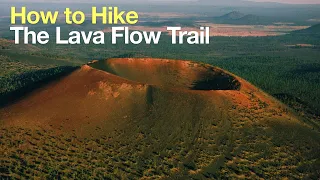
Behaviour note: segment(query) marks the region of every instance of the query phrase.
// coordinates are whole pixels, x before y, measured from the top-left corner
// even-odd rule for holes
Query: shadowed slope
[[[52,83],[35,91],[20,102],[0,110],[1,126],[0,154],[4,154],[1,176],[25,176],[50,177],[125,178],[193,178],[197,179],[212,178],[240,178],[244,177],[255,178],[314,178],[319,176],[319,133],[301,122],[281,104],[242,79],[220,69],[187,61],[174,61],[155,59],[114,59],[92,65],[103,69],[103,63],[106,72],[86,66],[57,82]],[[230,77],[238,86],[237,90],[193,90],[191,85],[208,77],[215,77],[216,74]]]

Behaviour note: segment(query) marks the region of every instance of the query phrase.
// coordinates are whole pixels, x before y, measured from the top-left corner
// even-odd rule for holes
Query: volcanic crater
[[[179,88],[195,90],[239,90],[241,86],[240,82],[232,75],[218,68],[209,65],[197,63],[189,61],[174,60],[142,58],[138,59],[130,58],[125,58],[121,59],[111,59],[104,61],[99,61],[90,65],[94,68],[102,70],[129,80],[145,84],[169,88]]]

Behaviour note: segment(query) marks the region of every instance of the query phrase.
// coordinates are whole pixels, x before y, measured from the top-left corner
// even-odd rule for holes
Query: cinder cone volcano
[[[38,176],[45,175],[39,169],[49,167],[64,177],[75,177],[126,178],[193,178],[197,179],[214,178],[264,178],[269,179],[273,177],[294,178],[310,178],[318,176],[319,158],[320,138],[319,134],[288,111],[287,107],[242,79],[221,69],[208,65],[185,61],[157,59],[128,59],[111,59],[84,66],[65,77],[36,90],[18,102],[0,110],[2,140],[0,146],[0,153],[6,155],[2,158],[4,170],[2,176],[18,175],[20,170],[28,170],[29,174],[36,172]],[[18,170],[12,167],[13,162],[20,164],[24,162],[37,165],[19,166]],[[21,144],[9,144],[18,139]],[[40,154],[42,159],[36,159]]]

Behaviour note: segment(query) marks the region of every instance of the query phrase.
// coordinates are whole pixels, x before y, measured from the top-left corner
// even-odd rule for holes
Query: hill
[[[292,34],[296,34],[309,35],[320,35],[320,24],[315,24],[317,25],[314,25],[306,29],[296,31],[292,32]]]
[[[231,12],[219,17],[220,19],[231,20],[239,19],[245,16],[246,15],[238,11],[233,11]]]
[[[204,64],[185,61],[143,58],[125,58],[101,61],[86,65],[61,79],[52,82],[36,90],[15,104],[0,109],[1,137],[0,149],[2,166],[0,176],[16,178],[20,177],[59,178],[82,178],[127,179],[148,178],[157,179],[161,178],[178,179],[211,179],[238,178],[245,177],[254,179],[261,178],[318,178],[320,137],[319,133],[301,121],[282,104],[244,80],[222,69]]]
[[[255,15],[251,14],[244,14],[238,11],[233,11],[231,12],[226,14],[222,16],[217,17],[213,17],[211,20],[215,23],[229,24],[246,25],[257,25],[272,24],[273,22],[273,20],[271,18],[260,16]]]

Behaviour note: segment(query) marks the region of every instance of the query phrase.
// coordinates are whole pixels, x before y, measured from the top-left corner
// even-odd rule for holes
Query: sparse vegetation
[[[308,29],[277,37],[212,37],[210,45],[196,46],[186,45],[171,45],[169,36],[163,36],[159,45],[100,45],[76,45],[72,46],[56,45],[52,42],[46,45],[13,45],[12,34],[7,32],[7,22],[1,21],[0,35],[7,39],[0,39],[0,105],[5,105],[35,88],[74,70],[78,66],[94,59],[102,60],[113,57],[150,57],[193,60],[221,67],[243,78],[292,107],[298,116],[291,115],[292,110],[278,103],[272,104],[251,91],[241,92],[243,96],[231,91],[223,92],[226,97],[214,96],[215,104],[206,96],[196,95],[192,96],[149,88],[145,99],[147,105],[142,108],[136,104],[129,112],[136,116],[121,116],[126,109],[117,108],[116,121],[110,121],[112,126],[105,125],[107,117],[99,121],[98,125],[92,125],[89,116],[85,114],[86,124],[79,124],[79,119],[71,120],[69,118],[59,119],[62,123],[55,124],[50,121],[44,127],[38,122],[27,126],[5,124],[5,117],[11,112],[0,110],[0,179],[139,179],[300,179],[318,179],[320,175],[320,138],[319,133],[320,91],[320,56],[319,25]],[[143,25],[158,27],[167,24],[171,25],[194,26],[199,19],[195,18],[190,20],[173,20],[156,22],[146,20]],[[273,20],[233,13],[238,20],[237,24],[256,24],[261,22],[268,23]],[[91,30],[104,28],[87,23],[82,26],[62,26],[64,36],[71,29]],[[75,122],[80,128],[68,129],[71,122]],[[93,108],[100,108],[106,111],[114,107],[104,108],[98,103]],[[54,27],[45,26],[51,34]],[[45,27],[32,26],[37,31]],[[89,132],[84,133],[80,132],[81,127]],[[209,81],[200,81],[201,86]],[[239,90],[237,82],[233,88]],[[85,128],[95,126],[91,131]],[[71,110],[82,107],[72,106]],[[105,88],[105,84],[101,83],[101,89]],[[109,35],[105,42],[110,42]],[[113,93],[114,98],[120,95]],[[66,96],[64,103],[69,102]],[[22,118],[21,123],[27,120]]]

